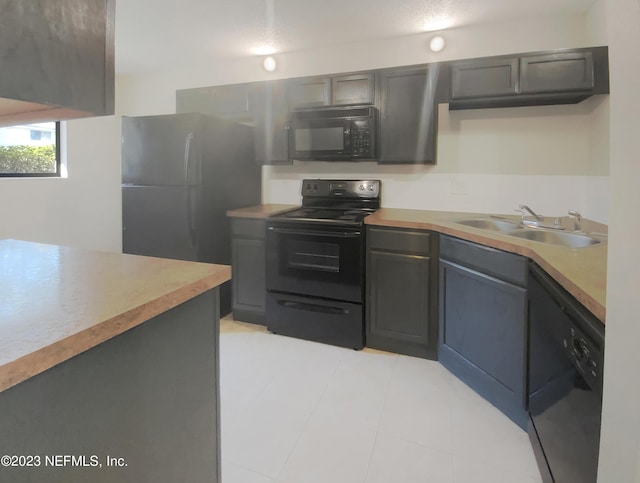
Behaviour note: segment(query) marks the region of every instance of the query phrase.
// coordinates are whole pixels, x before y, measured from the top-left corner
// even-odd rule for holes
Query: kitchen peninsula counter
[[[184,477],[196,481],[218,481],[219,473],[218,340],[219,309],[217,287],[231,278],[228,266],[101,252],[11,240],[0,240],[0,420],[4,431],[0,443],[5,455],[40,455],[41,466],[28,468],[1,467],[1,481],[176,481]],[[102,466],[62,467],[45,467],[45,455],[96,456]],[[106,456],[119,457],[127,466],[106,466]]]
[[[264,204],[231,210],[227,211],[227,216],[231,217],[240,218],[265,219],[271,216],[299,207],[301,205],[287,204]]]
[[[400,209],[384,208],[365,218],[365,224],[401,228],[430,230],[460,238],[487,246],[518,254],[532,259],[548,273],[572,295],[604,323],[606,315],[606,276],[607,242],[586,247],[574,249],[529,241],[486,230],[473,228],[456,223],[456,221],[477,218],[489,218],[490,214]],[[607,226],[583,218],[582,223],[583,231],[607,234]],[[500,215],[501,218],[510,218],[517,222],[520,218]]]

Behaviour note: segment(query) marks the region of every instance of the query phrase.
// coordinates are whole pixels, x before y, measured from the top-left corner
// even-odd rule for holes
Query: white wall
[[[610,48],[611,91],[610,100],[610,212],[607,293],[607,312],[603,414],[600,458],[599,483],[640,483],[640,378],[638,372],[640,357],[638,346],[640,339],[640,319],[638,307],[638,291],[640,287],[640,252],[637,241],[640,236],[640,218],[637,211],[640,206],[640,190],[637,185],[640,178],[640,123],[638,116],[640,93],[637,80],[640,76],[640,57],[637,50],[640,43],[640,2],[636,0],[606,0],[604,12]]]
[[[120,142],[120,119],[116,116],[69,121],[63,124],[63,155],[68,173],[67,178],[0,178],[0,238],[10,238],[111,251],[121,251]]]

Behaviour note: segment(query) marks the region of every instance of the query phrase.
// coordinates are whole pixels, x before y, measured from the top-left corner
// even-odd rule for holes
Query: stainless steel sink
[[[456,223],[470,227],[494,231],[501,232],[503,233],[512,231],[520,228],[521,225],[507,221],[480,218],[478,219],[470,219],[466,220],[456,221]]]
[[[597,244],[601,242],[601,240],[582,234],[557,232],[529,229],[521,229],[507,234],[511,236],[536,242],[572,248],[581,248]]]
[[[526,227],[515,222],[486,218],[476,218],[456,221],[457,224],[479,229],[500,233],[500,234],[545,244],[570,248],[581,248],[594,245],[601,243],[601,239],[584,234],[567,232],[542,228],[538,228]]]

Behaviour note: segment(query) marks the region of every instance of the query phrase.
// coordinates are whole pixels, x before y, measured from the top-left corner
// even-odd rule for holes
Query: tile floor
[[[221,321],[221,365],[222,483],[541,483],[528,435],[436,362],[373,350],[356,351],[270,334],[264,328],[227,319]]]

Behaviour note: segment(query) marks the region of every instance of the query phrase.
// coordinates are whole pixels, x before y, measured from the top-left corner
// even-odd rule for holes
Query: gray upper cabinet
[[[366,72],[365,74],[359,74],[336,76],[332,78],[332,101],[333,105],[365,105],[374,103],[374,75]]]
[[[521,86],[520,92],[529,93],[590,90],[594,88],[594,73],[592,52],[587,51],[568,53],[558,53],[535,56],[528,56],[520,58]]]
[[[0,125],[62,120],[99,115],[112,115],[114,111],[114,32],[115,0],[66,0],[62,2],[30,1],[0,1],[0,63],[2,70],[0,77]]]
[[[379,163],[390,164],[436,164],[437,107],[438,99],[438,82],[439,68],[426,66],[419,67],[390,69],[379,71],[376,77],[377,92],[379,97],[377,102],[380,107],[379,150]]]
[[[180,90],[176,91],[176,113],[198,112],[223,118],[254,126],[255,158],[256,164],[290,164],[288,153],[288,107],[286,85],[286,81],[261,82],[227,85]]]
[[[577,103],[595,94],[605,94],[609,92],[608,55],[608,47],[595,47],[590,48],[543,52],[451,62],[451,94],[449,104],[450,109],[465,109]]]
[[[242,122],[251,122],[251,115],[249,107],[249,84],[235,84],[210,87],[180,90],[176,91],[176,112],[181,113],[196,112]]]
[[[289,106],[293,109],[302,109],[335,106],[362,105],[371,105],[374,100],[374,77],[372,73],[357,73],[331,76],[304,78],[292,79],[288,85],[288,96]]]
[[[290,81],[287,89],[290,108],[307,108],[331,106],[331,77],[320,77],[318,78],[306,78],[294,79]]]
[[[511,58],[456,62],[452,64],[452,77],[451,98],[454,99],[493,96],[514,95],[518,93],[519,69],[519,58]]]
[[[255,146],[255,158],[257,163],[265,165],[278,164],[291,164],[288,154],[288,134],[289,130],[288,119],[288,106],[284,81],[270,81],[252,84],[249,90],[249,108],[253,119]]]

